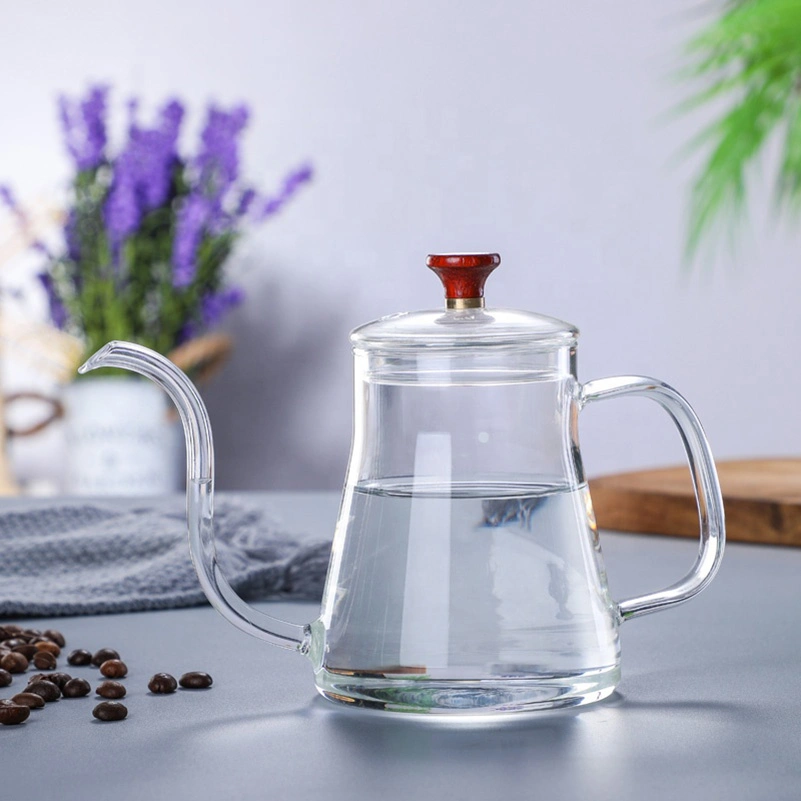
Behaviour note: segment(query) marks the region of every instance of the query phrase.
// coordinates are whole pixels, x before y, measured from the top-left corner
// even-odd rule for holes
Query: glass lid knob
[[[488,276],[500,263],[500,256],[496,253],[473,253],[469,254],[432,254],[427,257],[426,265],[437,274],[445,289],[446,304],[448,309],[459,309],[480,308],[484,306],[484,284]]]

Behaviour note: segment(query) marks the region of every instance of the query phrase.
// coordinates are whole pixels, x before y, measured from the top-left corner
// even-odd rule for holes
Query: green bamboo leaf
[[[692,187],[685,255],[691,260],[712,230],[727,221],[730,225],[745,213],[749,170],[774,134],[784,133],[784,155],[777,183],[777,207],[798,209],[801,192],[801,121],[798,109],[799,88],[801,84],[801,4],[794,0],[741,0],[729,4],[719,18],[693,38],[686,49],[691,62],[682,72],[683,79],[706,84],[677,108],[681,114],[730,96],[730,105],[720,118],[707,126],[682,149],[683,156],[702,147],[709,147],[709,154]]]

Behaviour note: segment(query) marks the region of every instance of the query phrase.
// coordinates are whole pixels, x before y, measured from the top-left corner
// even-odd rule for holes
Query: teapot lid
[[[476,346],[523,345],[551,348],[574,344],[579,333],[577,328],[566,322],[550,317],[520,310],[485,307],[484,286],[487,277],[501,262],[497,253],[472,253],[468,254],[429,254],[426,264],[440,277],[445,289],[446,309],[442,309],[392,314],[358,327],[350,333],[353,346],[370,349],[421,348],[433,349]]]

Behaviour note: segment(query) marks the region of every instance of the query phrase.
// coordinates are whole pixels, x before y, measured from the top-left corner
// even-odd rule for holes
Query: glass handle
[[[700,523],[700,547],[695,563],[688,574],[678,582],[661,591],[621,601],[618,605],[620,618],[624,620],[657,611],[686,601],[704,589],[710,582],[719,568],[723,553],[725,538],[724,508],[718,477],[710,447],[698,418],[687,400],[669,385],[651,378],[639,376],[621,376],[590,381],[582,386],[579,397],[580,407],[595,401],[624,396],[642,396],[656,401],[670,416],[678,428],[686,452],[698,507]]]
[[[211,426],[205,405],[195,386],[183,372],[165,357],[143,346],[127,342],[115,341],[107,344],[87,360],[78,370],[82,374],[101,367],[113,367],[125,369],[147,377],[166,391],[179,412],[186,439],[187,463],[187,519],[190,554],[201,586],[210,603],[230,622],[243,631],[277,646],[307,653],[309,640],[309,627],[284,621],[261,612],[241,599],[224,576],[218,563],[213,530],[214,453]]]

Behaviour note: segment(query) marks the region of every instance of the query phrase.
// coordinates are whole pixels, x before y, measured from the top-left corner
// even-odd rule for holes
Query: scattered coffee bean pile
[[[49,671],[31,675],[24,690],[16,693],[7,699],[0,699],[0,725],[16,725],[26,722],[32,710],[38,710],[61,698],[68,699],[88,697],[91,692],[91,683],[85,679],[57,671],[58,659],[67,643],[62,633],[52,629],[41,631],[12,624],[1,624],[0,629],[0,688],[9,687],[13,684],[16,676],[26,673],[31,666],[40,671]],[[115,649],[103,648],[93,653],[84,649],[72,650],[67,657],[67,664],[76,667],[96,667],[105,679],[97,685],[96,694],[105,699],[119,699],[126,696],[126,687],[117,680],[127,677],[128,667]],[[158,673],[151,678],[148,684],[150,692],[157,695],[174,693],[179,686],[186,690],[199,690],[211,688],[213,682],[212,677],[205,672],[190,672],[182,675],[178,681],[169,673]],[[92,715],[97,720],[106,722],[124,720],[128,714],[128,708],[117,700],[103,700],[93,709]]]

